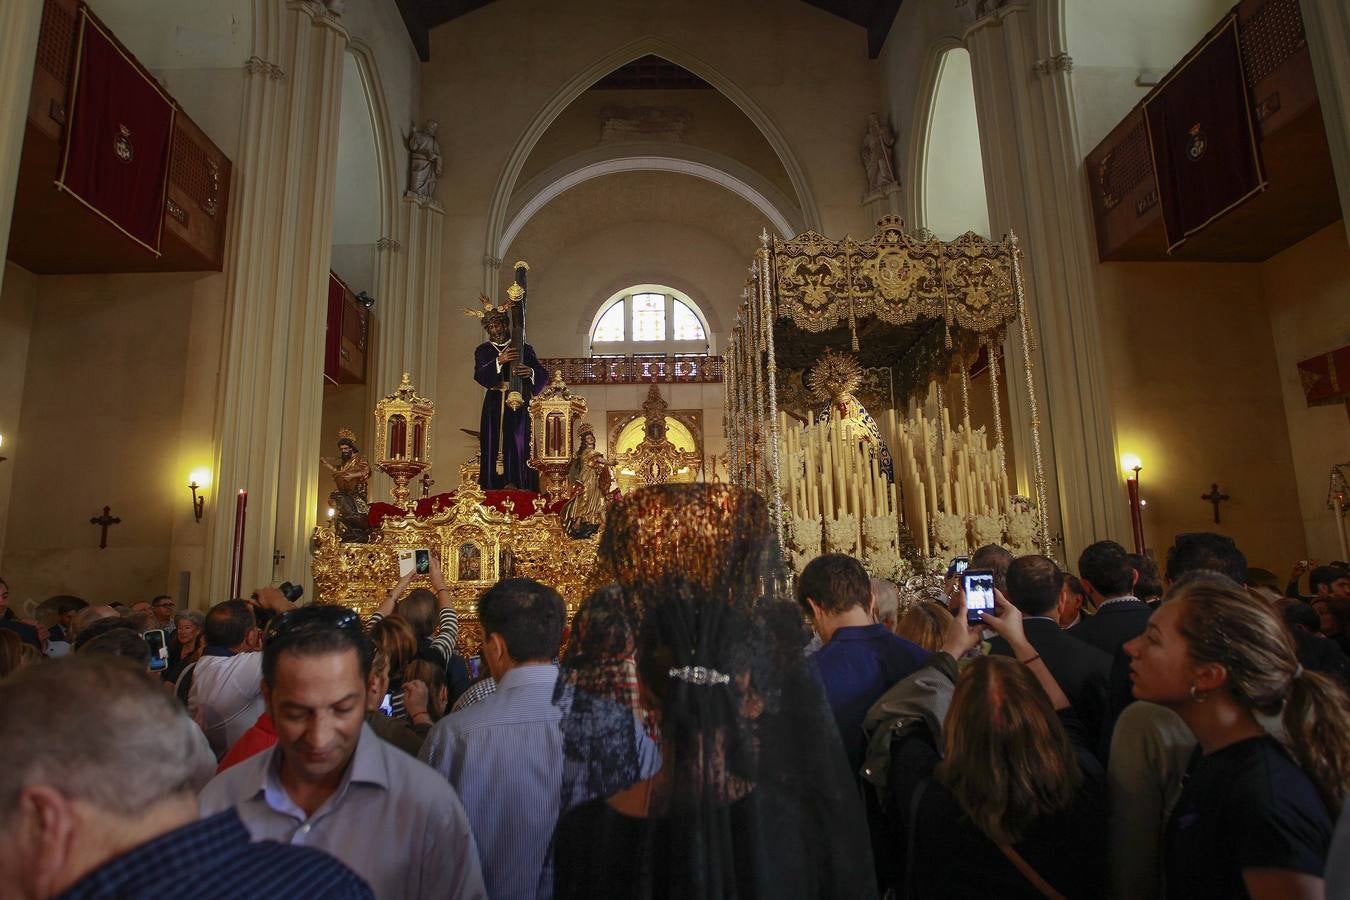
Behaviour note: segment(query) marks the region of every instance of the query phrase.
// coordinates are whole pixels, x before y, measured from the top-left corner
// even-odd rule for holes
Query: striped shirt
[[[447,665],[454,652],[459,630],[459,625],[457,613],[453,608],[446,607],[439,610],[436,634],[431,639],[430,643],[432,648],[439,652]],[[376,612],[371,615],[368,625],[372,626],[384,617],[381,613]]]
[[[438,615],[437,633],[430,641],[430,647],[442,657],[442,665],[448,667],[449,661],[453,655],[459,628],[457,613],[453,608],[440,608]],[[404,695],[401,690],[392,693],[391,700],[392,717],[403,720],[411,725],[411,719],[407,716]],[[377,611],[371,615],[368,628],[381,620],[384,616]],[[397,684],[402,682],[402,672],[390,672],[391,677]]]
[[[456,701],[453,706],[451,712],[457,713],[479,703],[494,693],[497,686],[495,681],[490,675],[484,677],[470,685]]]
[[[559,810],[563,769],[562,734],[559,725],[561,711],[552,701],[559,668],[551,664],[517,666],[506,672],[492,694],[471,707],[445,717],[432,728],[420,757],[447,778],[464,804],[477,841],[486,887],[493,900],[529,900],[550,895],[539,884]]]
[[[152,900],[181,891],[203,900],[243,897],[267,900],[307,896],[346,900],[363,900],[374,897],[364,880],[330,855],[314,849],[288,846],[272,841],[253,842],[236,812],[229,810],[168,832],[106,862],[58,896],[64,900],[80,900],[115,897],[131,900]]]

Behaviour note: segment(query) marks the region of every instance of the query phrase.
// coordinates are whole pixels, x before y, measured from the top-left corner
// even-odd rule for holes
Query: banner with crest
[[[61,164],[56,184],[146,250],[159,256],[175,110],[174,102],[82,4],[79,16],[75,69]]]

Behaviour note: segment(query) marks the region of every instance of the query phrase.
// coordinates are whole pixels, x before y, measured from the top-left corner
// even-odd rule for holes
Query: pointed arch
[[[524,165],[533,149],[556,118],[576,99],[599,79],[626,64],[647,55],[655,55],[681,66],[704,80],[739,108],[762,134],[783,165],[793,189],[806,228],[819,229],[819,213],[805,173],[782,132],[764,110],[740,87],[710,64],[657,36],[646,35],[614,49],[568,80],[538,112],[523,132],[509,155],[497,180],[491,204],[485,241],[484,290],[491,296],[497,296],[496,268],[500,264],[494,255],[506,228],[512,195]]]
[[[624,145],[606,145],[576,154],[545,170],[514,193],[506,225],[491,253],[494,258],[503,259],[516,237],[533,216],[554,199],[568,190],[592,179],[623,172],[662,171],[699,178],[727,189],[752,205],[765,217],[782,238],[790,238],[804,230],[800,211],[766,179],[748,167],[726,156],[696,147],[672,143],[635,143]]]

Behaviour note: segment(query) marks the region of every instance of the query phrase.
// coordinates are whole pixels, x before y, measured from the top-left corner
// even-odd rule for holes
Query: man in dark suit
[[[1095,615],[1085,619],[1073,629],[1072,635],[1111,655],[1118,653],[1125,642],[1143,633],[1153,609],[1132,593],[1137,576],[1125,548],[1113,541],[1100,541],[1084,549],[1078,560],[1078,574],[1084,589],[1096,607]]]
[[[1084,741],[1088,748],[1095,750],[1101,740],[1107,714],[1106,691],[1111,665],[1110,656],[1061,630],[1056,614],[1061,592],[1065,590],[1064,576],[1053,561],[1039,554],[1019,557],[1011,563],[1007,573],[1007,599],[1022,612],[1026,637],[1069,699],[1073,711],[1085,729]],[[1013,656],[1012,650],[1003,638],[995,637],[990,642],[990,654]]]

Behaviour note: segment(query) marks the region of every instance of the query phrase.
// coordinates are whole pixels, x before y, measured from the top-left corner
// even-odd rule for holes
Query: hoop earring
[[[1197,685],[1191,684],[1189,693],[1192,700],[1197,703],[1203,703],[1206,699],[1206,695],[1198,691]]]

